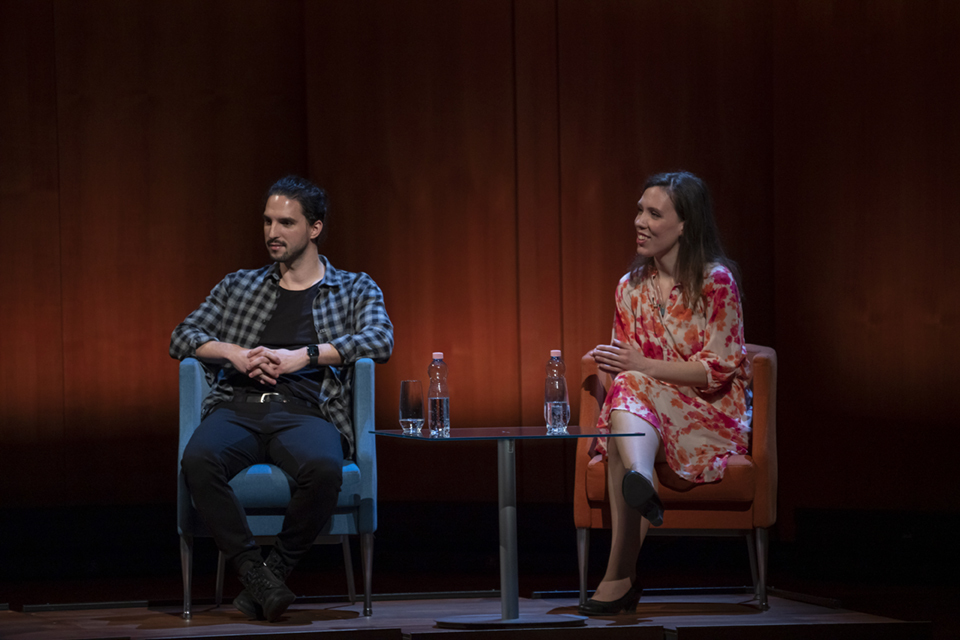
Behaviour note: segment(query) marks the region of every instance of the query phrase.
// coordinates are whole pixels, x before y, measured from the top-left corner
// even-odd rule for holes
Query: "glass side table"
[[[581,430],[579,426],[568,426],[566,434],[548,435],[545,426],[529,427],[453,428],[449,437],[431,437],[426,430],[417,434],[408,434],[400,430],[375,430],[374,435],[436,444],[455,441],[497,440],[498,450],[498,487],[501,597],[501,616],[489,615],[467,615],[441,618],[436,620],[438,626],[443,628],[480,629],[581,626],[585,624],[586,617],[563,614],[551,615],[521,615],[519,609],[516,509],[516,486],[515,443],[519,440],[546,439],[570,439],[600,436],[595,428]],[[644,434],[603,434],[604,437],[638,437]]]

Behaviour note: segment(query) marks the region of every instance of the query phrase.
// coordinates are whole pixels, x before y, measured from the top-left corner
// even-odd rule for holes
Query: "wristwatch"
[[[309,362],[310,366],[314,368],[318,366],[319,350],[319,346],[314,344],[307,346],[307,353],[309,358]]]

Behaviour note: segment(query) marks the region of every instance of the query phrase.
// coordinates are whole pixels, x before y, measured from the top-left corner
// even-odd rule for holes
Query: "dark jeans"
[[[339,430],[309,408],[277,403],[222,403],[202,421],[186,446],[182,462],[183,472],[195,506],[201,518],[212,531],[217,547],[239,568],[247,561],[262,562],[261,552],[247,524],[245,513],[228,482],[238,473],[252,464],[271,463],[281,468],[294,479],[296,486],[286,512],[276,547],[286,565],[292,567],[306,553],[335,509],[342,482],[343,452]]]

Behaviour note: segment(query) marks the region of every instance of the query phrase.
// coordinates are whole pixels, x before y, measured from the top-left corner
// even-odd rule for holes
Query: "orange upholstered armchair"
[[[658,463],[656,469],[660,485],[660,495],[665,507],[663,526],[649,529],[649,534],[686,535],[741,535],[746,536],[756,596],[762,608],[767,609],[766,572],[768,549],[767,528],[776,522],[777,467],[776,444],[776,353],[772,348],[748,344],[748,356],[752,363],[753,414],[750,454],[730,456],[725,477],[716,483],[693,485],[681,479],[664,463]],[[577,529],[581,604],[587,600],[587,555],[590,529],[611,527],[607,496],[606,461],[600,454],[592,455],[594,441],[584,437],[578,441],[574,495],[574,516]],[[592,357],[585,355],[581,362],[581,388],[580,427],[595,426],[612,377],[598,369]]]

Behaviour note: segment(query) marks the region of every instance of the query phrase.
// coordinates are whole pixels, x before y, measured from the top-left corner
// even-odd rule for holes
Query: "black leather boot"
[[[258,617],[258,614],[270,622],[276,621],[295,599],[295,595],[273,571],[265,564],[255,566],[239,578],[246,588],[233,602],[239,609],[251,617]],[[245,598],[242,602],[244,609],[237,603],[241,598]],[[248,606],[251,601],[253,606]]]
[[[245,588],[233,601],[234,606],[248,617],[252,619],[262,620],[266,619],[262,608],[252,597]],[[289,575],[292,571],[292,567],[285,564],[279,554],[273,548],[264,563],[272,573],[284,583]]]

